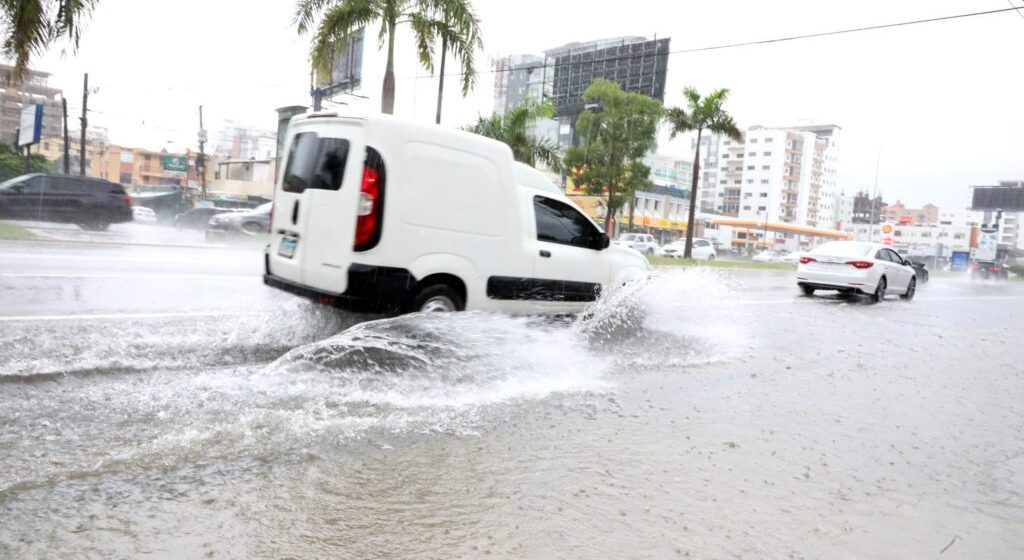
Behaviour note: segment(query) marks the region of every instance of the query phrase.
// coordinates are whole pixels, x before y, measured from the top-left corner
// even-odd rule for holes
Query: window
[[[753,179],[748,179],[745,181],[749,184],[752,184],[753,183]]]
[[[747,192],[743,194],[744,198],[748,198],[752,197],[752,194],[754,193],[748,192]]]
[[[768,209],[764,206],[759,206],[758,209],[759,212],[764,212]]]
[[[314,132],[304,132],[295,136],[290,149],[284,175],[283,190],[287,192],[300,193],[309,188],[331,190],[338,190],[341,186],[349,148],[349,141],[341,138],[321,138]]]
[[[741,184],[742,182],[742,180],[736,179],[738,180],[734,180],[734,184]]]
[[[731,143],[731,141],[729,140],[725,140],[723,143],[723,145],[730,145]]]
[[[758,139],[756,138],[750,138],[749,141],[751,143],[757,143],[758,141]]]
[[[571,206],[561,202],[541,196],[534,196],[534,205],[538,240],[596,250],[602,249],[602,235],[585,216]]]
[[[772,152],[771,151],[767,151],[762,153],[764,154],[762,155],[767,156],[771,156]]]
[[[964,239],[965,235],[962,233],[955,233],[954,235],[954,239],[956,240],[960,240]]]
[[[762,198],[766,198],[768,197],[768,193],[767,192],[763,192],[758,195]]]
[[[119,182],[124,185],[132,185],[132,174],[129,172],[121,172],[119,178]]]
[[[756,152],[749,152],[748,155],[750,157],[754,157],[756,156]]]
[[[751,210],[751,206],[744,206],[742,210],[749,211]]]
[[[765,139],[765,143],[771,143],[773,142],[773,138],[769,138],[771,137]]]
[[[763,184],[769,184],[770,181],[767,179],[762,179],[761,182]]]
[[[727,184],[727,180],[722,180],[721,179],[720,184]]]
[[[762,165],[762,170],[770,170],[770,165],[764,165],[763,167]]]
[[[729,157],[729,154],[727,153],[721,155],[722,158],[725,159]]]
[[[754,170],[755,168],[755,166],[753,165],[749,165],[748,167],[747,165],[747,170]]]

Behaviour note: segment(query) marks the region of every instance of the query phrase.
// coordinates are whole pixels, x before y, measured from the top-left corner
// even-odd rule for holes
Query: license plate
[[[289,237],[284,237],[281,241],[278,251],[278,255],[282,257],[291,259],[294,256],[297,245],[297,239]]]

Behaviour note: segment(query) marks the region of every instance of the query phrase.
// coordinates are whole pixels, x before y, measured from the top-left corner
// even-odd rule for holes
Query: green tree
[[[407,24],[413,33],[419,62],[428,71],[433,71],[434,45],[439,38],[443,41],[443,46],[462,60],[464,70],[462,78],[463,89],[466,93],[472,86],[476,76],[475,68],[470,72],[465,72],[466,65],[473,66],[473,52],[480,44],[477,19],[468,0],[299,0],[296,8],[295,23],[300,34],[314,31],[310,55],[313,71],[319,76],[329,75],[333,59],[346,44],[351,33],[377,22],[381,23],[378,37],[380,48],[386,45],[387,61],[382,86],[381,112],[393,115],[395,101],[394,48],[397,28]]]
[[[23,155],[19,155],[10,145],[0,142],[0,182],[16,177],[25,173],[25,159]],[[34,173],[43,173],[50,172],[53,164],[44,156],[40,154],[32,154],[30,157],[30,163],[29,172]]]
[[[574,180],[587,194],[600,195],[607,191],[607,207],[606,230],[609,236],[614,235],[614,217],[622,201],[631,199],[637,190],[647,184],[650,172],[643,159],[656,145],[657,128],[662,116],[662,104],[657,100],[640,94],[625,92],[614,82],[599,77],[584,92],[583,101],[591,110],[584,111],[577,120],[576,128],[582,140],[582,145],[568,149],[564,164],[575,173]]]
[[[440,125],[445,79],[446,59],[448,54],[461,61],[462,95],[466,98],[477,79],[474,57],[474,51],[484,49],[479,29],[479,21],[472,12],[464,13],[470,6],[469,1],[457,0],[438,0],[440,17],[435,20],[438,25],[434,32],[441,38],[438,94],[436,116],[436,123]]]
[[[671,127],[671,137],[691,131],[697,131],[697,138],[693,164],[693,171],[691,187],[684,258],[691,259],[696,215],[696,202],[698,186],[701,141],[704,130],[714,134],[723,134],[736,141],[742,141],[743,136],[732,118],[723,108],[730,92],[727,88],[716,89],[707,96],[702,98],[699,92],[693,87],[686,87],[683,92],[687,102],[687,108],[674,107],[667,110],[665,118]]]
[[[4,55],[14,61],[16,75],[21,76],[28,67],[31,57],[40,54],[55,41],[63,37],[68,38],[76,50],[80,40],[83,23],[90,15],[98,0],[0,0],[0,25],[6,33],[3,48]]]
[[[512,150],[515,160],[535,167],[540,161],[555,171],[560,171],[562,167],[556,146],[545,138],[537,138],[529,129],[540,119],[554,117],[555,107],[549,103],[540,104],[535,101],[529,101],[501,114],[492,114],[489,118],[479,117],[478,122],[463,129],[471,132],[506,143]]]

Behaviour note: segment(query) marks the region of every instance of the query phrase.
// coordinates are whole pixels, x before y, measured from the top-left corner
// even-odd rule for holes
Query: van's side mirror
[[[601,233],[598,239],[597,245],[596,249],[601,250],[607,249],[610,245],[611,241],[609,236],[605,233]]]

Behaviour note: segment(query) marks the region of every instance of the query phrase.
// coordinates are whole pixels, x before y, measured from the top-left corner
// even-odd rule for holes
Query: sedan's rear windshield
[[[812,254],[825,255],[848,256],[856,256],[861,257],[868,256],[874,250],[874,246],[868,243],[846,242],[829,242],[818,246],[811,251]]]
[[[287,192],[300,193],[308,188],[330,190],[338,190],[341,186],[349,149],[349,141],[341,138],[320,138],[315,132],[304,132],[295,136],[288,155],[283,182],[283,190]]]

